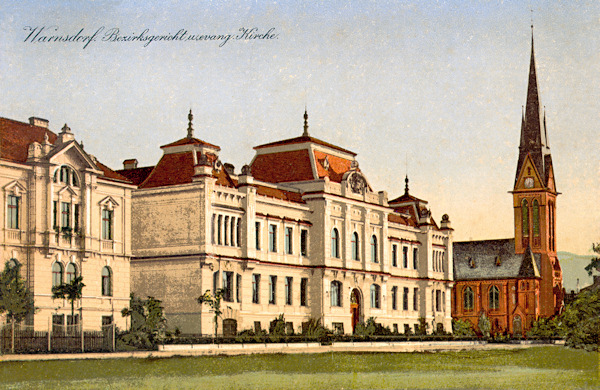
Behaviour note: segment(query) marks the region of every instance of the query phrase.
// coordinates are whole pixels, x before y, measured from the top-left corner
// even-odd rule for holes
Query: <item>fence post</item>
[[[12,338],[11,345],[11,353],[14,354],[15,352],[15,332],[14,325],[15,321],[14,320],[14,315],[11,320],[11,340]]]
[[[48,352],[51,352],[51,316],[48,321],[48,333],[47,331],[48,337]]]
[[[82,352],[85,352],[84,339],[84,333],[82,324],[82,320],[80,323],[81,341],[81,348]]]
[[[112,349],[114,353],[116,350],[116,325],[114,321],[113,320],[112,327]]]

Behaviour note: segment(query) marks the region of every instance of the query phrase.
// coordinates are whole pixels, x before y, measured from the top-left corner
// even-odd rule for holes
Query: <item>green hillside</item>
[[[577,279],[579,279],[579,289],[583,288],[592,284],[593,278],[586,273],[585,268],[589,263],[593,255],[578,255],[567,252],[559,252],[557,253],[563,272],[563,285],[566,291],[576,290],[577,286]]]

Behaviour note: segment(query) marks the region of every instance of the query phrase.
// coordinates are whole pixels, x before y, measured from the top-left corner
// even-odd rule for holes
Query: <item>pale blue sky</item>
[[[159,146],[185,136],[188,109],[193,107],[196,137],[221,146],[221,160],[235,164],[237,171],[254,157],[253,146],[301,134],[304,105],[308,105],[311,135],[354,151],[372,186],[394,197],[403,193],[406,155],[412,194],[428,200],[436,220],[449,213],[458,240],[514,237],[511,191],[517,162],[521,106],[525,104],[531,37],[531,7],[534,11],[536,57],[542,102],[546,106],[549,138],[558,186],[558,249],[586,255],[593,241],[600,241],[600,158],[597,125],[600,118],[600,5],[597,1],[465,2],[363,2],[224,2],[72,1],[66,2],[23,1],[3,5],[0,13],[0,116],[25,121],[33,115],[49,119],[54,132],[67,122],[87,150],[117,170],[126,158],[137,158],[142,166],[155,164],[161,156]],[[217,42],[153,42],[146,47],[140,42],[92,42],[85,50],[82,43],[27,43],[25,27],[58,26],[58,34],[92,33],[101,27],[118,29],[127,36],[149,28],[151,34],[174,34],[181,28],[192,34],[236,34],[241,27],[257,27],[261,33],[273,27],[279,38],[267,41],[230,41],[221,48]]]

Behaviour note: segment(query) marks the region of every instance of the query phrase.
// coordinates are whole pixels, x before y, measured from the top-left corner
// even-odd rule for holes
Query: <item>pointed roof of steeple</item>
[[[519,150],[519,158],[515,180],[515,186],[519,177],[521,169],[527,155],[530,154],[537,170],[545,185],[549,176],[549,168],[548,163],[550,152],[547,140],[547,136],[545,116],[539,92],[535,60],[533,29],[532,25],[531,52],[529,72],[526,104],[522,118],[520,143]]]

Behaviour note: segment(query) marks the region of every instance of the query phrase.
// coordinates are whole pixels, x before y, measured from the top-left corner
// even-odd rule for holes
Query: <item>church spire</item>
[[[187,138],[189,138],[189,139],[193,138],[193,128],[192,124],[193,116],[191,108],[188,115],[188,119]]]
[[[307,109],[305,106],[304,121],[304,126],[303,135],[304,137],[308,137],[309,136],[308,129],[308,118]]]

